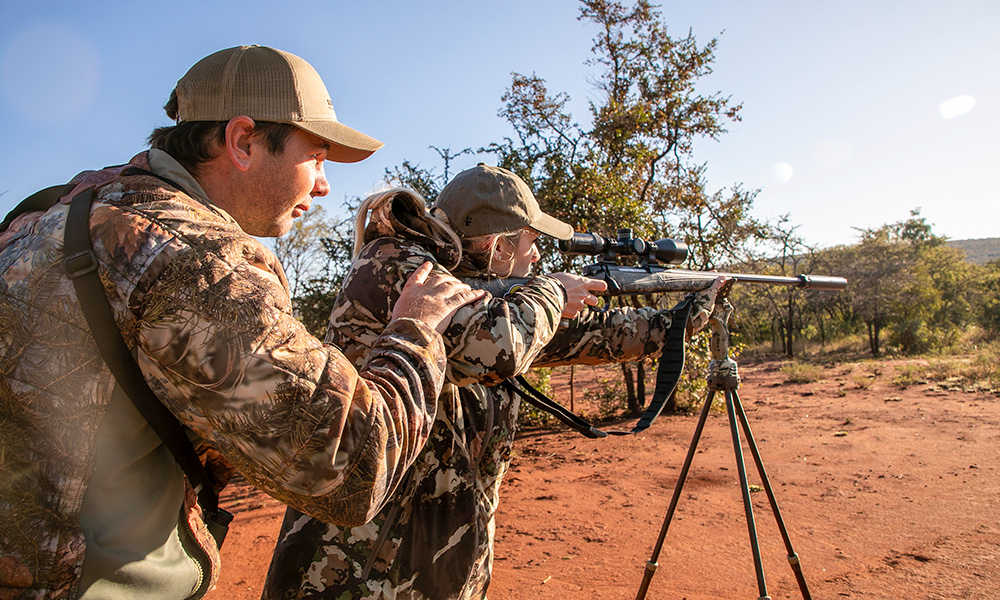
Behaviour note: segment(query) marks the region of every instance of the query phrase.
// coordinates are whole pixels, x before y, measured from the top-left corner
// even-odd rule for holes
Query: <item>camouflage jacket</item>
[[[439,600],[484,598],[491,577],[495,521],[500,485],[509,466],[519,401],[494,383],[525,371],[530,366],[607,363],[658,355],[671,319],[669,311],[635,310],[589,311],[553,332],[565,301],[565,292],[552,278],[536,277],[520,290],[460,310],[444,335],[450,361],[431,438],[390,503],[367,525],[350,528],[330,526],[290,509],[285,515],[263,593],[264,600],[284,598]],[[433,257],[441,258],[443,251],[413,229],[395,225],[408,240],[384,236],[369,243],[352,267],[333,310],[327,339],[341,346],[357,364],[368,350],[375,334],[385,323],[406,274],[433,254],[412,239],[434,249]]]
[[[241,229],[230,216],[210,203],[192,177],[186,192],[133,168],[148,169],[153,158],[180,168],[169,156],[156,150],[137,155],[127,166],[80,174],[77,189],[97,188],[89,225],[101,278],[122,333],[157,396],[191,432],[218,488],[224,486],[233,468],[270,495],[315,517],[344,525],[361,525],[375,515],[425,442],[434,420],[445,364],[440,335],[422,323],[403,319],[374,334],[367,359],[356,367],[336,349],[312,337],[292,315],[286,278],[274,255]],[[161,468],[149,473],[121,472],[122,478],[156,477],[166,470],[178,494],[161,496],[167,506],[115,506],[121,500],[89,486],[103,472],[99,431],[123,416],[108,406],[127,407],[91,336],[72,285],[61,266],[69,195],[48,211],[22,214],[0,238],[0,598],[77,598],[92,544],[108,544],[150,525],[143,509],[167,515],[173,522],[161,523],[163,538],[180,539],[196,579],[180,597],[202,597],[218,577],[218,553],[201,520],[194,493],[156,437],[122,468],[137,470],[152,456],[166,456]],[[81,522],[88,502],[109,514],[122,514],[108,531],[90,531]],[[133,597],[166,597],[161,588],[135,588],[126,574],[120,584]],[[123,570],[154,558],[159,538],[146,553],[120,557]]]

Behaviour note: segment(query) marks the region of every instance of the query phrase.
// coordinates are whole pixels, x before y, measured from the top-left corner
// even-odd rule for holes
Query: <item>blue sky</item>
[[[275,46],[307,58],[325,78],[340,120],[386,142],[386,147],[361,164],[327,166],[333,190],[324,205],[337,214],[344,198],[364,195],[378,185],[385,170],[407,159],[442,172],[434,146],[456,150],[480,147],[511,133],[497,112],[512,71],[545,77],[551,91],[569,93],[575,118],[587,122],[587,101],[595,98],[587,65],[594,28],[577,20],[578,3],[568,0],[533,0],[258,2],[39,2],[0,0],[0,216],[34,190],[65,181],[80,170],[124,162],[142,148],[151,128],[169,124],[161,108],[177,79],[198,59],[220,48],[253,43]],[[760,190],[755,211],[762,219],[788,215],[806,241],[823,246],[856,241],[856,229],[902,220],[918,207],[938,233],[956,239],[1000,236],[1000,144],[995,140],[1000,130],[1000,3],[993,0],[783,1],[690,0],[663,3],[662,11],[670,33],[683,37],[690,27],[701,42],[720,37],[714,71],[703,83],[705,92],[721,91],[744,105],[743,120],[719,140],[697,144],[695,160],[707,162],[711,190],[737,185]],[[452,167],[462,169],[486,157],[462,156]]]

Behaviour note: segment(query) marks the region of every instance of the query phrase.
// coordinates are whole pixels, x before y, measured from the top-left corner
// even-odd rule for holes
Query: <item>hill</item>
[[[967,260],[972,263],[981,265],[994,260],[1000,259],[1000,238],[986,238],[982,239],[956,240],[948,240],[947,245],[965,250]]]

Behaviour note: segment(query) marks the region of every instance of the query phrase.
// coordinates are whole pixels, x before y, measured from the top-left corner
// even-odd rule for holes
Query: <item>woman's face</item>
[[[540,253],[535,243],[540,235],[536,230],[526,228],[521,231],[514,248],[511,260],[512,264],[510,277],[525,277],[530,274],[533,263],[537,262],[540,258]]]

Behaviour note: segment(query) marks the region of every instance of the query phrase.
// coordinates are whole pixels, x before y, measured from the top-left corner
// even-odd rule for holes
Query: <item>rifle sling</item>
[[[510,394],[517,395],[537,408],[553,415],[562,422],[588,438],[600,438],[607,437],[608,433],[601,430],[582,418],[551,399],[535,388],[522,376],[518,375],[504,380],[500,383]]]
[[[624,436],[640,432],[648,428],[659,415],[672,395],[683,371],[685,359],[685,334],[688,320],[692,307],[692,299],[689,295],[674,309],[671,325],[667,333],[658,368],[656,382],[653,395],[649,405],[637,422],[630,430],[603,431],[548,397],[534,387],[522,376],[507,379],[500,383],[509,393],[518,395],[530,404],[553,415],[562,422],[588,438],[602,438],[612,435]]]
[[[232,515],[218,506],[218,497],[207,471],[178,420],[160,401],[149,387],[136,361],[121,335],[98,272],[98,262],[93,250],[90,237],[89,216],[94,194],[94,188],[88,188],[72,198],[66,225],[64,267],[74,286],[87,322],[101,354],[119,385],[138,411],[169,450],[197,492],[204,520],[218,547],[222,546]]]

